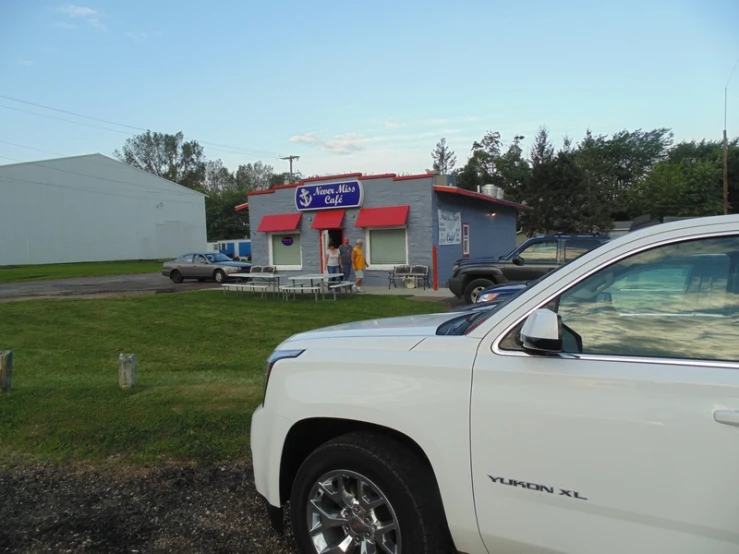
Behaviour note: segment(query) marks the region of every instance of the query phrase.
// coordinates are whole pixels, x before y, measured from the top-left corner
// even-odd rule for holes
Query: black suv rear
[[[593,249],[611,239],[608,235],[580,235],[558,234],[532,237],[511,252],[499,258],[462,258],[455,262],[452,276],[448,282],[449,289],[459,298],[464,297],[466,304],[474,303],[480,291],[494,284],[532,280],[540,277],[569,261]]]

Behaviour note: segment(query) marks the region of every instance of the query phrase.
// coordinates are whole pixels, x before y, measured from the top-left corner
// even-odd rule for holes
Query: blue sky
[[[283,171],[288,166],[279,156],[301,155],[295,167],[307,175],[349,172],[421,172],[431,165],[430,152],[440,137],[446,137],[463,165],[472,143],[488,130],[499,130],[507,142],[517,133],[529,138],[544,124],[558,142],[566,135],[578,140],[588,128],[606,135],[622,129],[671,127],[678,139],[722,138],[725,84],[739,55],[739,3],[735,0],[547,1],[529,0],[525,2],[408,0],[216,1],[211,3],[151,0],[57,2],[0,0],[0,95],[133,126],[165,132],[183,131],[187,138],[229,146],[205,145],[208,158],[221,158],[229,168],[259,159]],[[83,119],[0,97],[0,162],[97,152],[109,155],[137,130]],[[729,83],[729,135],[739,136],[739,67]],[[108,128],[102,129],[56,120],[51,116]]]

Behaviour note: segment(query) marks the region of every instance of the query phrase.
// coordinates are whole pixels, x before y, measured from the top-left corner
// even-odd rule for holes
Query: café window
[[[366,236],[366,249],[367,259],[370,269],[383,269],[379,266],[386,266],[391,267],[397,265],[403,265],[408,263],[407,240],[406,228],[393,228],[391,229],[368,229]]]
[[[289,270],[291,269],[298,270],[302,269],[302,263],[301,238],[299,233],[275,233],[270,235],[270,264],[280,268]]]
[[[470,228],[469,224],[462,224],[462,242],[463,256],[470,256]]]

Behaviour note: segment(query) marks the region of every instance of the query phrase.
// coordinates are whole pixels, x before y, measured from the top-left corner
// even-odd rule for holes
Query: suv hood
[[[367,320],[337,325],[323,328],[294,335],[282,343],[283,345],[296,341],[319,339],[386,337],[425,337],[434,336],[437,328],[446,321],[461,316],[458,312],[441,313]]]

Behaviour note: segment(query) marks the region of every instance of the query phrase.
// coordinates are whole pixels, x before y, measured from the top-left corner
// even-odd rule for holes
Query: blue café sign
[[[319,210],[341,208],[353,208],[362,206],[363,196],[363,190],[362,183],[356,180],[351,181],[323,184],[305,184],[296,188],[295,197],[295,203],[298,211]]]

